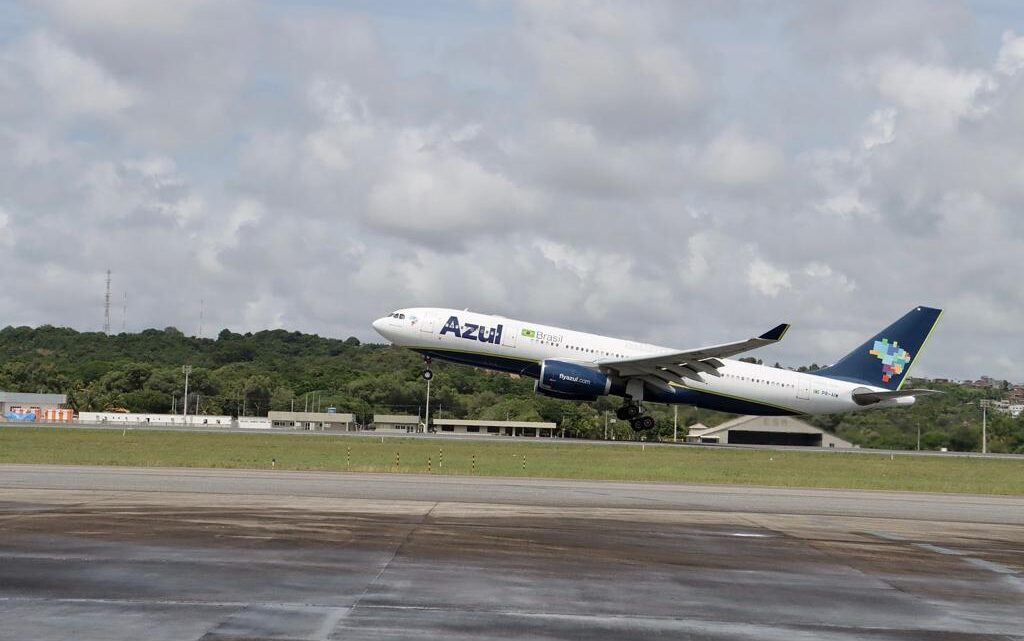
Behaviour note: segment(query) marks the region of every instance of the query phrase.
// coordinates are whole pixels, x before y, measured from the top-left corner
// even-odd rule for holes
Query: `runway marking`
[[[933,544],[916,542],[889,533],[879,532],[872,532],[873,536],[895,542],[905,543],[918,549],[946,556],[952,556],[960,559],[969,565],[998,575],[1008,584],[1018,591],[1024,593],[1024,581],[1015,569],[1002,564],[974,557],[967,551],[953,549]]]

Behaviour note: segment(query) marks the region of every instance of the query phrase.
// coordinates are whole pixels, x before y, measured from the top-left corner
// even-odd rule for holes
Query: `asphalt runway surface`
[[[175,469],[133,469],[0,465],[0,639],[203,639],[589,639],[1024,639],[1024,497],[1007,497],[398,475]]]

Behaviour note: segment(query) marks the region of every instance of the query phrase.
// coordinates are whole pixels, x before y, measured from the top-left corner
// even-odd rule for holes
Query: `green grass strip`
[[[1024,495],[1024,460],[951,457],[738,449],[563,443],[525,439],[518,441],[483,441],[395,438],[305,435],[203,433],[7,427],[0,429],[0,463],[17,463],[260,469],[271,469],[300,470],[423,473],[430,471],[436,474],[752,485],[788,487],[868,489],[983,494]]]

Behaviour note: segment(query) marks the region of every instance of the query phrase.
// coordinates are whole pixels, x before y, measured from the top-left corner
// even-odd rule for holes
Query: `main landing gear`
[[[625,404],[616,410],[616,415],[619,420],[629,420],[631,428],[635,431],[645,431],[654,429],[656,425],[655,419],[651,416],[645,414],[644,410],[640,404],[627,397]]]
[[[430,356],[425,356],[424,359],[425,364],[425,368],[422,374],[423,379],[428,381],[433,378],[433,373],[431,368],[431,364],[432,360]]]

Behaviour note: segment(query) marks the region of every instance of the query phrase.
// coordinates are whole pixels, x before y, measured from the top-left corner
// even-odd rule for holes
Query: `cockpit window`
[[[405,315],[403,314],[399,314],[398,317],[400,319],[405,319]]]

